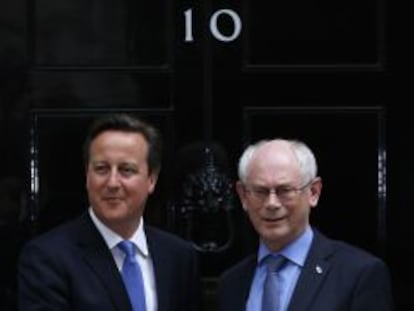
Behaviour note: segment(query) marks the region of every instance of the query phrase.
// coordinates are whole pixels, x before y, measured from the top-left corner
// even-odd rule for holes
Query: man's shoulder
[[[52,229],[43,232],[25,242],[20,251],[19,258],[20,263],[30,264],[41,261],[44,262],[48,262],[49,266],[53,262],[60,262],[68,260],[77,254],[77,245],[81,237],[85,239],[84,234],[79,234],[79,228],[82,227],[80,218],[78,218],[64,223],[57,226]]]
[[[174,233],[167,231],[163,229],[157,228],[150,225],[146,225],[145,230],[147,238],[150,242],[159,244],[165,247],[172,247],[176,248],[176,247],[189,249],[193,249],[191,242],[186,240]]]
[[[383,260],[375,254],[357,245],[348,242],[343,240],[329,238],[318,232],[315,236],[315,247],[318,252],[324,253],[327,258],[331,257],[345,265],[355,265],[378,264],[384,265]]]
[[[223,281],[235,278],[239,278],[239,277],[243,278],[251,274],[254,269],[256,265],[257,258],[256,254],[251,254],[241,259],[230,267],[223,271],[223,272],[220,277],[220,281],[223,282]]]
[[[27,241],[25,245],[36,245],[40,246],[45,245],[54,244],[62,246],[67,244],[68,242],[73,241],[74,237],[78,235],[76,233],[79,228],[82,222],[85,220],[83,216],[77,218],[69,220],[50,229],[42,232]]]
[[[358,246],[349,243],[344,241],[336,240],[334,243],[338,254],[346,260],[348,258],[352,258],[351,263],[355,264],[359,263],[363,264],[364,263],[383,263],[382,259],[373,253]]]

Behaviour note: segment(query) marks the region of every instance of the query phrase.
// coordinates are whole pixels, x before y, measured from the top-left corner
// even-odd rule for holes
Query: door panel
[[[304,68],[315,70],[317,68],[330,68],[335,70],[355,68],[367,69],[379,65],[383,57],[384,31],[383,1],[373,0],[363,1],[348,1],[344,3],[320,0],[311,2],[299,0],[284,2],[272,2],[264,3],[260,2],[244,1],[243,5],[245,26],[244,57],[246,66],[251,69],[261,69],[266,70]]]
[[[116,2],[91,0],[83,1],[52,1],[35,1],[32,8],[34,14],[30,14],[32,27],[30,31],[33,36],[33,51],[34,63],[38,66],[63,66],[67,67],[80,66],[105,66],[121,66],[129,70],[133,68],[151,68],[171,66],[172,57],[171,50],[172,29],[171,24],[173,10],[171,1],[137,1],[125,0]]]

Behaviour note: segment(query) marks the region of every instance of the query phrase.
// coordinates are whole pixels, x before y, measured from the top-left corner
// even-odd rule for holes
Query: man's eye
[[[254,190],[257,194],[262,195],[267,195],[269,193],[269,189],[265,188],[255,188]]]
[[[95,172],[99,174],[103,174],[107,172],[108,170],[109,169],[105,166],[101,165],[97,166],[95,166],[94,169]]]
[[[135,168],[131,167],[123,167],[119,169],[121,170],[120,171],[123,176],[130,176],[135,174],[137,170]]]
[[[289,187],[279,187],[281,188],[277,188],[277,194],[280,195],[285,195],[291,192],[293,189]]]

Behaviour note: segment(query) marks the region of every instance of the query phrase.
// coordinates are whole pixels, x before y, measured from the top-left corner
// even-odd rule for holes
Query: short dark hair
[[[134,116],[127,114],[112,114],[108,115],[105,115],[94,120],[89,129],[83,147],[84,164],[86,168],[89,162],[90,152],[90,147],[93,140],[99,135],[104,132],[113,130],[114,131],[118,131],[130,133],[138,133],[143,135],[148,144],[148,149],[147,162],[149,174],[153,173],[158,174],[161,168],[162,154],[162,139],[158,130],[150,124]]]

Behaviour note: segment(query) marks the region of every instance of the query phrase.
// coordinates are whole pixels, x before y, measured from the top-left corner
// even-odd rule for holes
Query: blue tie
[[[280,287],[278,273],[283,267],[286,263],[287,259],[282,256],[276,256],[269,255],[264,259],[264,263],[267,269],[267,273],[266,276],[263,290],[262,305],[262,311],[280,311]]]
[[[134,311],[145,311],[145,296],[144,292],[142,275],[140,267],[135,257],[135,248],[133,243],[129,241],[123,241],[118,244],[119,249],[124,252],[126,256],[121,270],[123,279],[129,296],[130,301]]]

